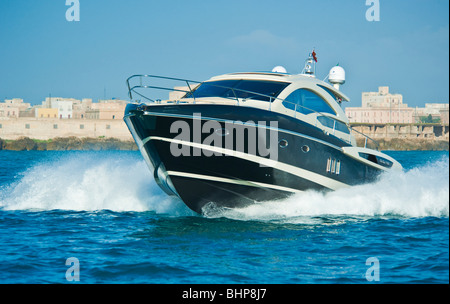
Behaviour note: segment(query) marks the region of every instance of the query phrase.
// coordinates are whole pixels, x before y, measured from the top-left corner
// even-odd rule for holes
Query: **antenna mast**
[[[315,75],[316,69],[315,64],[317,61],[315,50],[313,49],[312,53],[309,53],[309,55],[305,62],[305,65],[303,69],[301,74],[307,75],[311,77],[315,77]]]

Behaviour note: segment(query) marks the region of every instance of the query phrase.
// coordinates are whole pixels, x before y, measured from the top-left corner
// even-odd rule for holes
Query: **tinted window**
[[[380,165],[388,168],[392,167],[393,163],[391,161],[384,158],[380,156],[376,156],[376,155],[359,152],[359,155],[364,158]]]
[[[341,98],[328,88],[324,86],[320,85],[318,85],[319,87],[323,89],[335,99],[336,101],[341,102],[342,100]]]
[[[193,93],[195,98],[208,97],[235,97],[230,87],[233,87],[237,81],[231,80],[223,80],[225,81],[210,82],[201,84]],[[193,97],[191,93],[187,93],[185,97]]]
[[[253,99],[265,101],[269,101],[278,95],[289,83],[282,82],[266,81],[242,80],[224,80],[222,81],[204,82],[193,92],[193,96],[189,93],[185,95],[186,98],[191,97],[199,98],[203,97],[244,98],[249,99]]]
[[[314,112],[329,113],[335,115],[336,113],[329,105],[327,102],[318,95],[312,91],[307,89],[298,89],[290,94],[285,100],[283,104],[286,108],[294,110],[303,114],[309,114]]]
[[[348,134],[350,133],[350,132],[346,124],[331,118],[325,116],[321,116],[317,118],[321,124],[329,128],[333,129],[333,128],[338,131]]]

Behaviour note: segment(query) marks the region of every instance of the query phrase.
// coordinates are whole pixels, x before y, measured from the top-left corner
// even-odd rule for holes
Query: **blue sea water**
[[[139,152],[80,152],[34,151],[24,152],[0,151],[0,283],[199,283],[260,283],[264,284],[333,283],[449,283],[449,151],[386,152],[402,163],[405,171],[382,175],[377,182],[327,193],[308,191],[279,202],[268,202],[234,210],[211,208],[202,216],[193,213],[182,202],[168,197],[157,187]],[[67,281],[77,273],[80,281]]]

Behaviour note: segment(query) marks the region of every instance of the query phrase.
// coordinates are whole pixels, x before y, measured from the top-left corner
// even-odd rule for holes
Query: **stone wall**
[[[10,140],[15,140],[22,137],[26,137],[34,139],[46,140],[63,137],[116,138],[122,140],[132,140],[132,137],[126,125],[122,119],[100,120],[78,119],[53,119],[49,118],[45,119],[27,118],[11,118],[0,120],[0,138]]]
[[[350,125],[358,131],[363,133],[370,137],[375,138],[421,138],[436,139],[449,140],[449,125],[433,124],[362,124],[354,123]],[[354,135],[357,137],[361,137],[363,136],[357,133]]]
[[[378,142],[380,149],[385,150],[449,150],[449,126],[440,124],[372,124],[352,123],[352,128],[358,131],[353,133],[357,141],[358,146],[363,146],[366,144],[365,137],[359,133],[361,132]],[[367,146],[373,148],[375,147],[369,139],[367,142]]]

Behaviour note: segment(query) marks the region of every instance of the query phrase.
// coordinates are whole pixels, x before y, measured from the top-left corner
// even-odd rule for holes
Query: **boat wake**
[[[83,154],[66,156],[35,165],[17,177],[15,182],[0,188],[0,208],[4,210],[63,210],[86,211],[109,210],[118,212],[127,211],[143,212],[148,211],[175,216],[188,216],[196,215],[179,200],[167,196],[154,182],[144,161],[132,159],[128,156]],[[265,202],[238,209],[217,208],[212,203],[204,208],[204,216],[210,218],[222,217],[239,220],[279,221],[293,223],[304,222],[306,218],[326,216],[356,216],[445,217],[449,217],[449,159],[446,157],[438,161],[403,172],[391,172],[381,176],[378,181],[371,184],[356,186],[326,193],[311,191],[297,194],[285,200]]]
[[[101,155],[97,154],[68,155],[36,165],[21,174],[15,182],[0,189],[0,208],[4,210],[31,210],[35,211],[48,210],[62,210],[89,211],[108,210],[120,212],[125,211],[153,211],[157,213],[168,213],[174,215],[192,214],[190,210],[181,202],[166,195],[155,183],[144,161],[133,158],[135,157],[102,153]]]
[[[449,158],[439,160],[421,167],[417,167],[405,172],[390,172],[383,175],[374,183],[356,186],[325,193],[314,191],[308,191],[294,195],[288,199],[261,203],[238,209],[217,208],[212,204],[205,206],[203,211],[207,217],[224,217],[241,220],[258,220],[277,221],[293,223],[305,223],[316,217],[337,217],[342,216],[367,217],[379,216],[410,217],[449,217]]]

